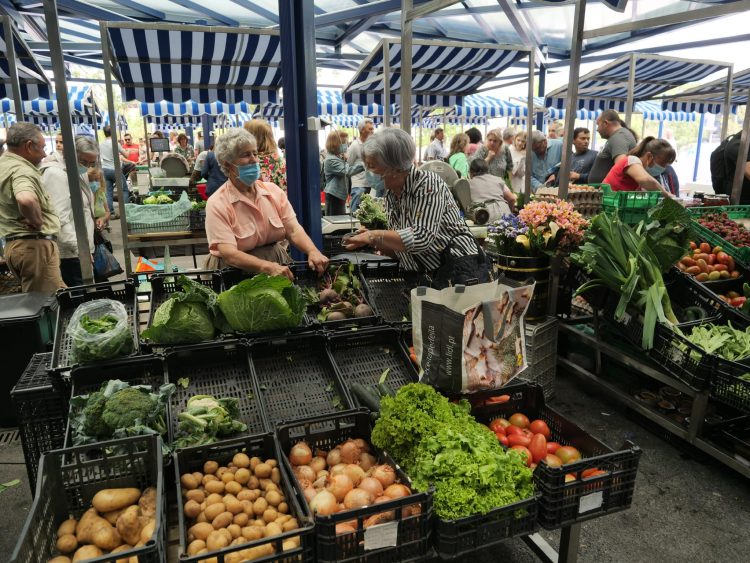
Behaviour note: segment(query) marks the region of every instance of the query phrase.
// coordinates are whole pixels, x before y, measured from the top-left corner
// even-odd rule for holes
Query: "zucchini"
[[[683,311],[683,315],[686,322],[691,322],[700,320],[705,319],[707,315],[705,311],[701,308],[696,306],[686,307]]]
[[[383,397],[387,396],[391,397],[395,396],[394,390],[388,385],[384,383],[380,383],[375,386],[382,398]]]
[[[362,405],[375,412],[379,412],[380,408],[380,396],[372,389],[355,382],[351,384],[350,388],[352,392],[360,402]]]

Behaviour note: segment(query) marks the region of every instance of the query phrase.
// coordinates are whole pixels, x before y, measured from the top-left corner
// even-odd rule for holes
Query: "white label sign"
[[[601,507],[603,503],[603,491],[599,491],[584,496],[580,498],[579,505],[579,514],[587,512]]]
[[[394,521],[372,526],[365,530],[364,541],[364,547],[366,551],[396,546],[398,538],[398,522]]]

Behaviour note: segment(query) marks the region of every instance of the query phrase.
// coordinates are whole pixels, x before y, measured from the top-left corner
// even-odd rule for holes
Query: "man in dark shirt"
[[[605,110],[596,120],[598,133],[608,142],[598,154],[588,176],[588,183],[601,183],[615,164],[622,158],[627,158],[627,154],[636,146],[637,142],[634,134],[619,117],[618,113],[613,110]]]
[[[726,183],[726,194],[731,196],[734,177],[741,140],[740,135],[737,135],[727,143],[724,154],[726,165],[726,169],[728,176]],[[745,164],[740,204],[744,205],[750,204],[750,161]],[[748,154],[748,160],[750,160],[750,148]]]
[[[572,156],[570,172],[570,181],[575,184],[587,184],[589,173],[599,151],[589,150],[590,132],[587,128],[579,127],[574,130],[574,136],[573,143],[575,150]],[[555,184],[558,184],[559,166],[554,169]]]

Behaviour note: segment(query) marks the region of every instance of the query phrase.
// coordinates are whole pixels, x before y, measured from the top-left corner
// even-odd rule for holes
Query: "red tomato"
[[[534,462],[538,462],[542,459],[547,455],[546,444],[546,437],[542,434],[535,434],[531,440],[529,445],[529,449],[532,454]]]
[[[731,306],[735,307],[739,307],[743,306],[747,299],[746,297],[742,296],[743,297],[739,297],[731,299],[730,304]]]
[[[509,443],[512,447],[518,445],[528,447],[531,441],[527,436],[521,435],[513,434],[515,435],[509,435],[508,438]]]
[[[504,395],[496,396],[488,398],[485,402],[485,404],[499,404],[507,402],[510,400],[510,395]]]
[[[697,244],[691,240],[690,245],[691,250],[695,250],[697,248]]]
[[[581,455],[579,451],[575,448],[571,446],[561,446],[555,453],[556,456],[560,458],[564,465],[577,461],[581,459]]]
[[[592,468],[590,469],[584,470],[581,475],[583,479],[585,479],[607,474],[607,472],[599,469],[597,468]]]
[[[523,435],[522,429],[516,426],[510,425],[506,427],[505,428],[505,432],[507,436],[516,435]]]
[[[515,413],[509,418],[510,424],[511,424],[520,428],[527,428],[529,424],[529,420],[527,416],[521,413]]]
[[[707,259],[706,261],[709,265],[713,265],[716,264],[716,255],[712,254],[709,254]]]
[[[733,257],[732,256],[728,256],[726,264],[728,268],[728,271],[733,272],[735,269],[735,262]]]
[[[557,468],[562,466],[562,461],[556,456],[552,454],[546,454],[544,458],[544,460],[547,464],[548,466],[553,468]]]
[[[700,244],[700,248],[701,252],[707,254],[711,253],[711,246],[707,243],[705,242]]]
[[[534,437],[532,436],[536,435],[528,429],[527,428],[523,428],[525,429],[522,429],[522,434],[530,439]]]
[[[714,265],[714,271],[724,271],[728,270],[726,264],[720,263]]]
[[[577,480],[574,474],[566,474],[565,477],[565,483],[573,482]]]
[[[555,442],[547,442],[547,452],[550,454],[555,454],[556,452],[561,446],[559,443]]]
[[[502,445],[508,447],[509,445],[509,441],[507,437],[508,436],[497,434],[496,435],[498,439]]]
[[[506,419],[501,417],[496,419],[504,428],[508,428],[506,427],[510,426],[510,422]]]
[[[489,427],[492,431],[496,433],[501,432],[505,435],[505,427],[500,423],[499,419],[494,419],[496,420],[491,421],[489,425]]]
[[[525,459],[527,466],[531,467],[532,461],[532,456],[530,451],[525,447],[521,445],[514,445],[511,449],[518,451]]]
[[[536,434],[538,433],[543,435],[547,440],[550,436],[550,430],[546,422],[542,420],[538,419],[531,422],[529,426],[530,431]]]
[[[726,265],[728,262],[729,255],[724,252],[720,252],[716,254],[717,261],[721,264]]]

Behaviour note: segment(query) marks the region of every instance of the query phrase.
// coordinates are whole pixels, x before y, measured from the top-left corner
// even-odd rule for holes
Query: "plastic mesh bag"
[[[128,224],[132,230],[139,230],[146,227],[158,227],[159,231],[170,227],[175,230],[187,230],[189,227],[189,215],[192,205],[185,190],[176,202],[169,204],[155,204],[151,205],[125,204],[126,219]]]
[[[98,299],[81,304],[75,311],[70,319],[67,332],[71,339],[71,356],[74,362],[82,363],[115,358],[129,355],[133,350],[133,336],[126,309],[122,303],[107,299]]]

